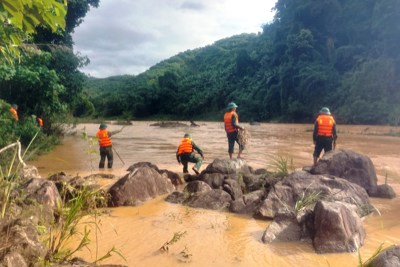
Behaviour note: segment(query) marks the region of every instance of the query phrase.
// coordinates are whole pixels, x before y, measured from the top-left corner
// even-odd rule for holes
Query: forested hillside
[[[77,69],[87,63],[88,59],[73,52],[72,32],[79,25],[90,8],[98,6],[100,0],[67,1],[54,0],[42,1],[37,0],[29,1],[1,0],[0,5],[0,118],[1,122],[0,133],[0,147],[19,139],[23,145],[28,145],[38,131],[38,136],[36,140],[43,138],[43,144],[47,147],[51,146],[46,138],[60,134],[60,129],[53,123],[64,122],[70,114],[87,114],[94,110],[93,105],[82,91],[86,76]],[[18,120],[14,120],[10,115],[9,109],[12,103],[18,107]],[[43,118],[44,124],[40,132],[35,120],[35,116]]]
[[[329,106],[340,123],[367,124],[398,124],[400,116],[400,35],[400,1],[396,0],[304,0],[300,1],[288,0],[278,0],[276,6],[276,14],[273,22],[264,26],[261,34],[244,34],[225,39],[203,48],[183,52],[152,67],[147,71],[137,76],[124,76],[98,80],[92,78],[88,80],[87,89],[96,95],[92,98],[97,116],[116,116],[127,113],[136,118],[145,118],[150,116],[167,115],[173,118],[192,119],[220,119],[220,115],[228,102],[235,101],[239,106],[240,118],[244,120],[299,122],[309,122],[322,106]]]

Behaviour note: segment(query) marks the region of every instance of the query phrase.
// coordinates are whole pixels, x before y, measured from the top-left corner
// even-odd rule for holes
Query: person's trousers
[[[196,155],[192,153],[186,153],[181,155],[180,155],[182,166],[183,164],[183,173],[188,173],[188,162],[196,163],[194,167],[198,170],[200,169],[202,163],[202,159],[198,157],[194,156]]]
[[[100,157],[99,168],[104,168],[105,162],[106,157],[107,159],[107,166],[108,168],[112,168],[113,162],[113,155],[112,146],[107,146],[109,147],[100,147]]]

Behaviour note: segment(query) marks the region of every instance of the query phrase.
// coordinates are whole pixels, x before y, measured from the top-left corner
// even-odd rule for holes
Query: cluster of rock
[[[305,168],[301,171],[296,171],[286,177],[278,177],[264,169],[254,170],[242,159],[230,160],[216,159],[199,175],[185,175],[186,185],[182,191],[175,190],[174,185],[178,179],[176,173],[158,169],[155,165],[148,163],[137,163],[129,168],[130,173],[122,178],[110,188],[110,206],[136,205],[153,197],[171,192],[166,198],[168,202],[181,204],[196,208],[201,208],[219,210],[227,209],[233,213],[248,214],[259,218],[272,219],[271,223],[267,228],[262,238],[263,242],[267,243],[283,241],[311,241],[317,253],[348,252],[353,252],[363,245],[365,237],[365,232],[361,218],[372,212],[374,208],[370,203],[369,197],[379,197],[392,198],[396,195],[389,185],[378,185],[374,166],[369,158],[349,150],[337,150],[327,154],[312,168]],[[169,183],[168,178],[173,182]]]
[[[369,197],[395,198],[396,194],[390,186],[386,184],[378,185],[374,166],[369,158],[349,150],[337,150],[326,154],[314,167],[296,171],[286,177],[277,177],[265,170],[254,170],[242,160],[216,160],[212,163],[198,176],[186,176],[187,186],[181,191],[176,191],[167,196],[166,201],[183,204],[195,208],[218,209],[228,209],[232,212],[239,213],[246,213],[259,218],[273,219],[265,231],[261,241],[267,243],[285,241],[302,241],[306,240],[312,242],[315,251],[319,253],[348,252],[354,252],[364,244],[365,232],[361,218],[372,212],[375,208],[370,204]],[[400,264],[398,246],[394,246],[385,254],[392,255],[397,255],[397,264]]]
[[[40,261],[46,258],[50,252],[48,247],[43,244],[42,238],[37,230],[41,227],[46,227],[51,225],[56,222],[58,216],[57,211],[60,203],[68,200],[73,189],[86,188],[98,190],[99,186],[96,181],[97,175],[85,177],[71,177],[62,172],[53,175],[47,179],[41,178],[35,166],[27,166],[22,170],[20,179],[10,194],[10,201],[7,214],[4,218],[0,220],[0,267],[26,267],[43,266],[44,263]],[[89,266],[116,267],[125,267],[125,265],[101,265],[87,262],[81,259],[75,258],[70,261],[54,263],[50,266],[59,267],[70,266],[77,267]],[[62,189],[66,194],[61,196]]]
[[[230,160],[216,159],[198,175],[185,175],[186,186],[178,186],[182,181],[178,174],[167,170],[161,170],[154,164],[147,162],[141,162],[134,164],[127,169],[128,173],[114,183],[111,187],[104,191],[104,195],[108,197],[108,207],[127,206],[134,206],[161,195],[167,195],[166,201],[196,208],[203,208],[217,210],[228,210],[232,212],[272,220],[263,235],[262,241],[266,243],[285,241],[310,241],[317,253],[346,252],[353,252],[364,244],[365,232],[361,218],[374,211],[368,197],[394,198],[396,194],[388,184],[378,185],[374,167],[369,157],[347,150],[335,150],[325,155],[314,167],[296,171],[285,177],[278,177],[273,173],[263,169],[254,170],[242,159]],[[11,194],[22,194],[24,205],[11,207],[15,216],[0,221],[0,244],[7,244],[0,252],[0,266],[33,266],[34,261],[45,256],[49,251],[40,243],[36,228],[39,219],[50,222],[54,221],[57,204],[62,200],[60,193],[71,187],[77,189],[84,187],[99,191],[100,186],[97,182],[98,175],[83,177],[70,177],[63,173],[58,173],[46,179],[42,179],[35,168],[25,168],[22,176],[25,183]],[[391,263],[388,265],[369,265],[372,266],[400,266],[400,246],[392,246],[374,260]],[[39,203],[42,208],[38,209],[38,205],[29,205],[37,208],[26,208],[27,203]],[[69,195],[65,194],[62,199],[68,199]],[[74,266],[91,266],[87,264]],[[112,176],[103,178],[117,178]]]

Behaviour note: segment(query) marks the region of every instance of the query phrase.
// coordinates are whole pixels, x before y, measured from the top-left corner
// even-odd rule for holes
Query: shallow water
[[[228,213],[189,208],[164,202],[163,196],[136,207],[124,207],[112,209],[111,216],[100,216],[100,231],[97,235],[97,247],[93,244],[90,251],[84,250],[79,255],[93,260],[114,246],[123,254],[127,262],[116,256],[103,262],[127,264],[129,266],[213,266],[329,266],[358,266],[358,253],[328,254],[316,254],[309,243],[292,243],[262,244],[261,239],[263,232],[270,222]],[[201,127],[162,128],[151,126],[149,122],[134,122],[112,138],[115,150],[114,155],[114,169],[102,171],[122,176],[131,164],[141,161],[149,161],[161,168],[181,172],[181,166],[176,162],[175,153],[180,140],[185,132],[191,133],[193,140],[203,149],[205,157],[204,168],[216,158],[227,158],[227,142],[222,123],[208,122],[200,122]],[[293,159],[294,168],[299,169],[312,163],[312,125],[296,124],[263,124],[255,126],[243,124],[251,135],[248,146],[243,155],[248,164],[255,168],[271,168],[270,164],[277,155]],[[338,148],[345,148],[369,156],[376,167],[379,183],[383,183],[386,177],[389,184],[400,194],[400,138],[381,135],[393,132],[399,132],[400,128],[376,126],[346,126],[338,125]],[[64,138],[63,144],[49,154],[43,156],[30,163],[37,166],[43,177],[58,171],[83,175],[98,172],[97,144],[92,146],[77,135]],[[363,219],[367,235],[364,246],[359,250],[363,259],[369,258],[382,243],[386,246],[400,242],[400,199],[396,198],[392,200],[372,199],[372,203],[380,211]],[[158,250],[178,232],[185,233],[175,244],[169,246],[169,253],[162,253]],[[80,131],[85,129],[89,135],[94,136],[98,128],[98,124],[83,124],[76,127]],[[108,129],[113,131],[122,127],[110,124]],[[105,185],[115,182],[115,180],[104,180]],[[184,258],[181,252],[190,256]]]

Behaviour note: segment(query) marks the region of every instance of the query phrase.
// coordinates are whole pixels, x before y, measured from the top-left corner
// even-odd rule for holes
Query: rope
[[[242,129],[244,130],[239,130],[238,135],[238,140],[239,144],[244,145],[246,145],[247,144],[250,137],[250,134],[248,130],[246,129]]]

